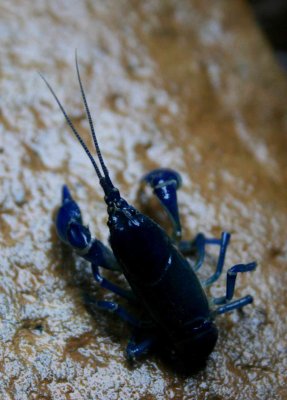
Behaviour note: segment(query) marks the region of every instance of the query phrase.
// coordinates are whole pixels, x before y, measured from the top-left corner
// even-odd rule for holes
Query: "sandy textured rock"
[[[48,1],[22,2],[15,0],[0,2],[1,40],[0,191],[0,399],[217,399],[286,399],[287,343],[286,314],[287,222],[286,209],[287,159],[286,78],[275,62],[244,1],[153,0],[149,1]],[[113,177],[128,200],[138,205],[138,182],[143,173],[157,166],[172,166],[183,174],[183,188],[179,196],[185,238],[190,238],[199,231],[218,236],[222,230],[230,230],[233,235],[226,266],[255,259],[260,263],[255,273],[239,277],[235,295],[253,294],[256,302],[241,312],[219,317],[220,339],[204,370],[196,375],[183,377],[168,368],[154,355],[131,368],[127,365],[123,353],[130,333],[125,325],[111,316],[89,310],[82,299],[84,291],[101,298],[114,298],[99,289],[93,281],[89,267],[59,243],[53,223],[53,215],[60,201],[61,184],[68,182],[81,206],[85,221],[98,238],[107,243],[106,210],[97,180],[88,159],[70,134],[56,105],[37,73],[41,71],[48,78],[87,141],[88,126],[84,116],[74,66],[74,49],[77,48],[83,77],[95,119],[103,152]],[[213,295],[224,294],[225,276],[210,290]]]

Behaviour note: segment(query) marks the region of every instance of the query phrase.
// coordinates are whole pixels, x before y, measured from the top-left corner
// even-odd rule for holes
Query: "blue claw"
[[[63,185],[62,190],[62,201],[63,205],[66,201],[73,201],[73,199],[70,192],[69,187],[68,189],[67,185]]]
[[[145,175],[142,179],[142,181],[150,185],[153,189],[154,194],[155,194],[168,214],[173,226],[173,236],[176,241],[180,240],[181,236],[181,226],[178,209],[177,196],[176,191],[181,185],[181,178],[179,174],[175,171],[171,169],[156,169]]]
[[[64,184],[62,191],[62,204],[58,212],[56,219],[56,224],[57,232],[62,241],[72,246],[80,249],[84,248],[89,240],[90,234],[87,228],[82,226],[82,218],[80,209],[76,202],[73,199],[67,186]],[[84,227],[83,231],[81,231],[81,227]]]
[[[83,223],[80,209],[78,205],[73,199],[67,186],[64,184],[62,191],[62,204],[58,212],[56,219],[56,227],[58,235],[62,241],[70,246],[85,259],[90,262],[98,265],[107,269],[116,270],[121,270],[111,250],[97,239],[92,237],[89,228],[83,225]]]
[[[81,250],[86,249],[90,246],[92,238],[91,235],[89,228],[82,225],[82,224],[75,222],[71,222],[69,225],[67,232],[67,240],[68,242],[73,248]]]

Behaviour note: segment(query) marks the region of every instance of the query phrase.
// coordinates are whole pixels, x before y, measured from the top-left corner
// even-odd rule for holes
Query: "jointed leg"
[[[208,245],[217,245],[220,247],[218,259],[215,273],[209,278],[201,283],[205,286],[208,286],[215,282],[219,277],[221,275],[225,259],[226,253],[227,248],[230,240],[230,234],[227,232],[223,232],[220,239],[216,238],[206,238],[202,233],[198,234],[193,241],[184,241],[180,242],[179,246],[179,250],[185,255],[190,255],[195,253],[199,254],[197,260],[193,268],[196,272],[201,267],[204,261],[206,251],[205,247]]]
[[[145,322],[137,319],[118,304],[114,302],[106,301],[99,301],[88,299],[87,303],[99,309],[107,311],[116,315],[121,319],[129,324],[134,327],[136,331],[138,331],[148,324]],[[155,339],[153,336],[144,338],[144,339],[138,342],[135,339],[137,335],[134,334],[131,338],[126,349],[126,355],[128,360],[132,361],[144,354],[146,354],[154,343]]]
[[[232,302],[225,304],[217,308],[214,312],[215,315],[219,315],[233,310],[242,308],[247,305],[253,302],[253,297],[249,295],[246,296]]]
[[[122,307],[118,304],[114,302],[101,300],[96,300],[92,299],[91,301],[90,297],[87,302],[88,304],[117,315],[118,316],[124,321],[136,328],[138,328],[141,326],[141,322]]]
[[[230,240],[230,236],[232,236],[227,232],[223,232],[220,240],[218,239],[206,239],[206,244],[214,245],[219,245],[220,247],[219,255],[215,272],[213,275],[203,282],[203,286],[208,286],[214,283],[220,276],[221,275],[224,264],[226,253],[227,248]]]
[[[193,268],[196,272],[202,265],[204,261],[205,255],[205,245],[206,239],[204,235],[200,233],[192,240],[190,241],[181,241],[178,245],[178,247],[181,253],[185,256],[197,255],[198,256],[195,264]]]
[[[256,267],[257,266],[256,262],[251,262],[253,263],[245,264],[239,264],[235,265],[232,267],[227,271],[226,290],[226,295],[223,297],[218,298],[213,300],[214,304],[225,304],[230,301],[232,300],[234,293],[235,285],[237,274],[238,273],[253,271]]]
[[[141,341],[137,342],[135,339],[135,335],[133,335],[130,340],[126,349],[126,354],[127,358],[129,361],[133,361],[139,357],[147,353],[151,348],[155,342],[155,338],[153,336],[149,337],[147,337]]]
[[[101,275],[99,271],[99,267],[95,264],[92,264],[92,269],[93,275],[95,279],[100,285],[102,287],[130,301],[132,301],[136,302],[136,298],[132,291],[130,290],[126,290],[116,285],[109,281]]]
[[[231,302],[234,294],[235,284],[238,271],[239,272],[245,272],[252,271],[256,268],[257,264],[254,262],[247,264],[240,264],[236,265],[229,269],[227,273],[226,290],[226,295],[222,297],[214,299],[213,303],[217,305],[222,305],[215,310],[215,314],[220,314],[236,309],[241,308],[248,304],[252,302],[253,300],[252,296],[248,295],[240,299]]]

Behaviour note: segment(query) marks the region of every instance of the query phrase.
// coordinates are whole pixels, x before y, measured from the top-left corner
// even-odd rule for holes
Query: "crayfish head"
[[[119,230],[120,231],[124,231],[129,229],[129,227],[135,226],[139,226],[141,222],[141,218],[142,214],[135,208],[127,203],[128,202],[121,197],[115,201],[108,202],[108,207],[107,209],[109,217],[108,221],[108,225],[111,231]]]

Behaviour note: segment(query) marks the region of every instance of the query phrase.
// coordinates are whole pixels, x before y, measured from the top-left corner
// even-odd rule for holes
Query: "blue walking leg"
[[[193,241],[182,241],[179,245],[179,249],[184,255],[188,255],[192,254],[197,253],[198,255],[196,262],[193,268],[197,272],[204,262],[206,250],[206,245],[216,245],[220,246],[219,255],[218,259],[215,273],[209,278],[201,283],[205,286],[209,286],[218,279],[222,272],[223,267],[227,248],[230,241],[230,237],[231,235],[227,232],[223,232],[220,239],[216,238],[207,238],[201,233],[197,235]]]
[[[135,335],[133,335],[130,340],[126,349],[126,356],[129,361],[133,361],[139,357],[146,354],[150,350],[153,345],[155,341],[155,338],[153,337],[148,338],[148,337],[143,340],[139,342],[136,342],[135,337]]]
[[[249,295],[246,296],[232,302],[225,304],[219,307],[213,312],[214,316],[222,314],[233,310],[242,308],[247,305],[253,302],[253,297]]]
[[[100,285],[102,287],[130,301],[136,302],[136,297],[132,291],[124,289],[114,284],[102,276],[99,271],[99,267],[95,264],[93,262],[92,267],[92,269],[93,275],[95,279]]]
[[[219,256],[218,259],[216,269],[214,274],[206,280],[202,282],[203,286],[209,286],[215,282],[220,276],[222,272],[224,264],[226,253],[227,248],[230,241],[230,237],[231,235],[227,232],[223,232],[221,236],[220,242],[216,239],[206,239],[206,244],[210,244],[214,245],[215,244],[220,246]]]
[[[118,304],[114,302],[101,300],[92,300],[90,299],[86,302],[89,304],[96,307],[96,308],[104,310],[117,315],[119,317],[124,321],[136,328],[138,328],[141,326],[141,322],[122,307]]]
[[[241,273],[252,271],[256,268],[257,265],[255,261],[251,263],[245,264],[239,264],[235,265],[232,267],[227,271],[226,290],[226,295],[222,297],[213,300],[213,303],[218,305],[220,304],[224,304],[228,303],[232,300],[234,293],[235,286],[237,274],[240,272]]]
[[[134,327],[136,331],[143,329],[143,327],[150,327],[152,323],[145,321],[141,321],[136,318],[118,304],[114,302],[101,300],[100,301],[88,299],[87,303],[99,309],[105,310],[118,316],[122,320]],[[132,361],[142,355],[147,353],[155,341],[154,337],[147,338],[137,343],[136,344],[135,337],[137,335],[133,335],[128,344],[126,351],[127,360]]]
[[[200,233],[195,237],[195,239],[191,241],[182,241],[180,242],[178,247],[182,254],[186,256],[194,254],[198,255],[197,259],[194,265],[193,266],[193,270],[196,271],[201,267],[204,261],[205,255],[205,247],[206,239],[204,235]]]
[[[178,245],[178,247],[182,254],[186,256],[193,255],[197,253],[201,253],[199,254],[205,253],[205,245],[209,244],[210,245],[219,245],[219,247],[222,243],[222,236],[221,237],[220,239],[216,238],[206,238],[204,234],[200,233],[196,235],[196,236],[193,240],[189,240],[181,241]],[[228,235],[231,236],[227,232],[223,232],[222,235]]]

